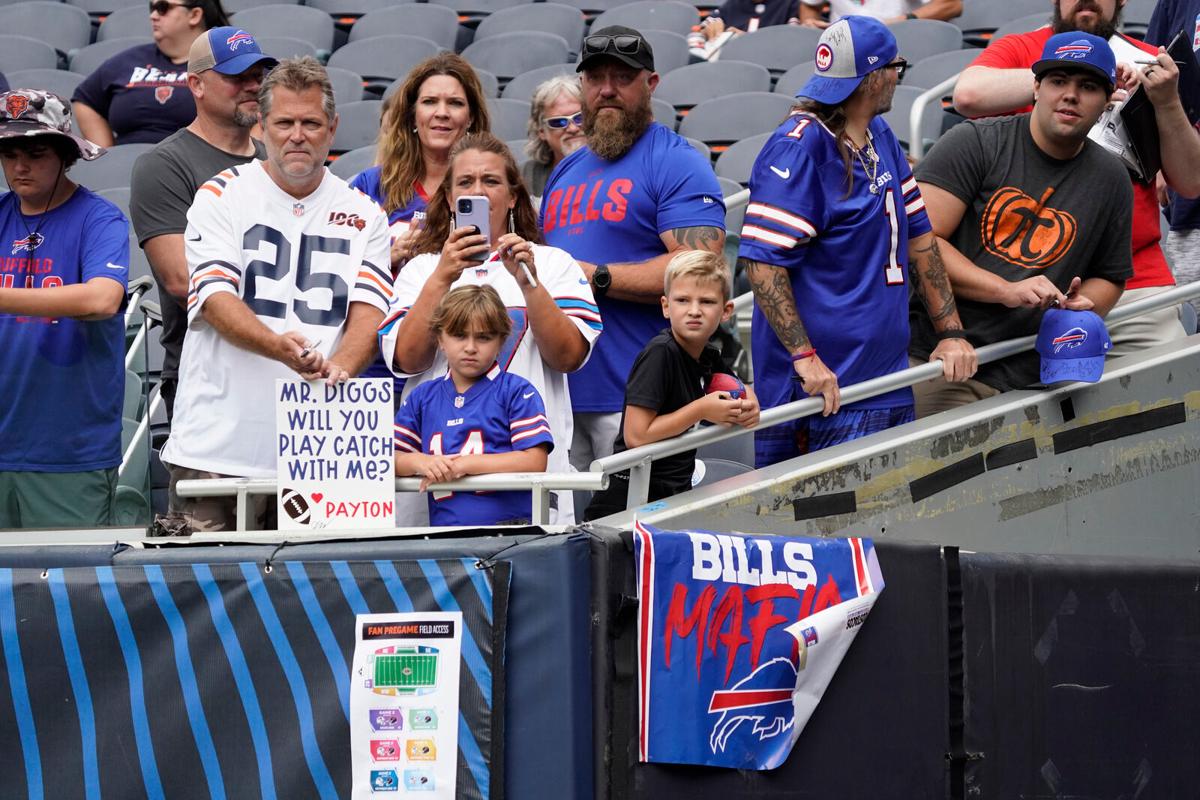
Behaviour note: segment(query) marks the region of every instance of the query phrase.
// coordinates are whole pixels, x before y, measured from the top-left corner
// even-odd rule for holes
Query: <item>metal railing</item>
[[[608,475],[628,469],[630,473],[626,508],[631,509],[646,504],[652,461],[745,434],[747,429],[736,427],[725,428],[716,426],[687,433],[675,438],[642,446],[593,461],[589,468],[591,472]],[[941,361],[935,361],[842,388],[840,393],[843,406],[935,378],[942,373]],[[1200,282],[1177,287],[1112,310],[1106,317],[1106,325],[1110,325],[1132,317],[1171,306],[1200,295]],[[759,430],[821,412],[824,406],[823,400],[819,395],[762,411],[758,425],[751,430]],[[977,349],[979,364],[985,364],[1032,349],[1036,340],[1036,334],[983,346]]]
[[[924,143],[921,133],[921,122],[927,106],[932,102],[941,103],[941,99],[952,91],[960,75],[954,75],[937,85],[924,92],[915,99],[910,110],[909,125],[909,154],[914,159],[920,159],[924,153]]]

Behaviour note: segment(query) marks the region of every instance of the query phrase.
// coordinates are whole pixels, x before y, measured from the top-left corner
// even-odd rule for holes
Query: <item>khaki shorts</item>
[[[972,378],[962,382],[947,382],[943,376],[939,377],[916,384],[912,388],[914,393],[916,417],[921,419],[936,413],[958,407],[999,394],[999,390]],[[929,362],[910,357],[909,362],[910,367],[920,366]]]

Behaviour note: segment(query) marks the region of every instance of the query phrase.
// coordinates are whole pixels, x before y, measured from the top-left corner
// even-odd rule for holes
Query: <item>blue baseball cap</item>
[[[1103,374],[1106,353],[1111,348],[1111,341],[1103,319],[1093,312],[1051,308],[1045,312],[1037,335],[1036,348],[1041,357],[1041,383],[1048,384],[1063,381],[1097,382]]]
[[[842,18],[825,29],[820,37],[815,53],[815,73],[797,93],[796,97],[806,97],[824,104],[835,105],[848,98],[869,73],[885,66],[895,58],[898,52],[897,42],[891,31],[880,21],[872,17],[853,15]]]
[[[238,75],[261,63],[268,69],[278,64],[277,59],[263,54],[254,36],[239,28],[226,26],[210,29],[195,39],[188,53],[188,73],[199,74],[210,69],[225,75]]]
[[[1072,31],[1054,35],[1047,40],[1040,59],[1032,65],[1032,72],[1040,79],[1044,73],[1056,69],[1091,72],[1106,82],[1111,89],[1116,86],[1116,59],[1110,46],[1104,39],[1085,32]]]

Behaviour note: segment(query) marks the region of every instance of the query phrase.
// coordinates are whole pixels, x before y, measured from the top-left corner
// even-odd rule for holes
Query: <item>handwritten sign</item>
[[[393,388],[391,379],[355,379],[333,386],[318,382],[276,380],[276,400],[278,475],[278,516],[280,529],[365,528],[393,527],[394,523]]]

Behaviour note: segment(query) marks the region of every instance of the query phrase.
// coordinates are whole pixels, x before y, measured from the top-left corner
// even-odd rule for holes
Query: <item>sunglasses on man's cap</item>
[[[595,35],[586,37],[584,43],[583,56],[598,55],[608,51],[610,44],[619,54],[634,55],[639,52],[644,41],[640,36],[625,34],[618,35]]]

